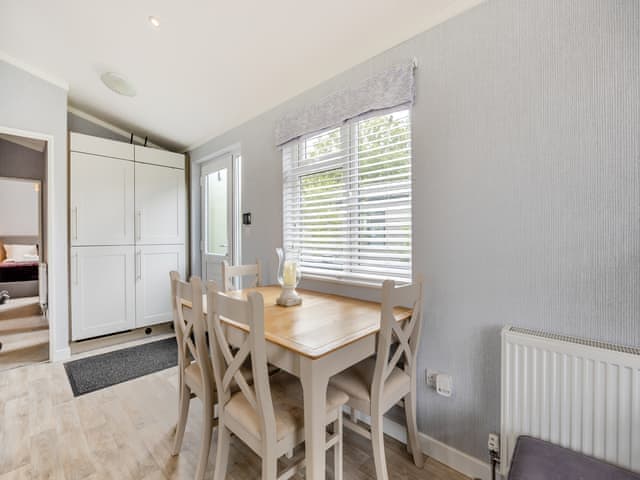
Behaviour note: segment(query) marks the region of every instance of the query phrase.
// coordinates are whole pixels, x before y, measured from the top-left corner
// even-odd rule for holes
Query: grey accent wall
[[[48,184],[54,183],[54,202],[48,206],[53,219],[52,225],[54,241],[54,249],[47,252],[48,263],[55,262],[54,276],[49,286],[49,307],[54,316],[56,322],[53,334],[55,351],[61,354],[68,353],[69,325],[68,292],[68,252],[67,219],[67,92],[63,89],[38,78],[6,62],[0,60],[0,126],[53,136],[53,145],[47,148],[53,148],[54,165],[52,170],[46,172]]]
[[[419,427],[422,432],[484,460],[488,432],[499,430],[500,392],[500,328],[509,324],[630,345],[640,345],[640,3],[635,0],[491,0],[358,66],[215,139],[192,152],[195,180],[198,158],[240,142],[243,160],[243,210],[253,212],[254,225],[243,229],[244,258],[262,257],[268,266],[267,279],[274,281],[274,248],[281,244],[281,155],[274,145],[274,124],[284,112],[315,101],[335,89],[360,80],[383,67],[409,57],[418,58],[417,96],[413,114],[414,198],[414,270],[426,274],[425,325],[420,355],[420,371],[428,367],[453,374],[454,397],[442,398],[426,387],[421,372],[419,386]],[[316,283],[314,287],[371,296],[375,293]],[[194,208],[193,239],[199,238],[198,213]],[[195,187],[193,206],[199,205]]]
[[[100,125],[94,123],[70,112],[67,112],[67,125],[69,131],[118,141],[129,142],[130,138],[126,137]]]
[[[22,178],[44,180],[45,178],[45,154],[0,138],[0,177]]]

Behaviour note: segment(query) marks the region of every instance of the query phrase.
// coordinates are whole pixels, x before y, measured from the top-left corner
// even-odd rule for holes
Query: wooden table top
[[[224,294],[234,298],[247,299],[247,292],[256,291],[263,295],[265,310],[265,336],[268,341],[311,358],[318,358],[367,336],[377,333],[380,327],[380,304],[346,297],[299,289],[297,290],[303,301],[300,306],[284,307],[276,304],[276,299],[280,294],[280,286],[267,286],[228,292]],[[404,320],[410,317],[411,309],[397,308],[395,313],[398,321]],[[246,325],[223,319],[228,323],[242,330],[249,330]],[[206,299],[203,307],[206,314]]]

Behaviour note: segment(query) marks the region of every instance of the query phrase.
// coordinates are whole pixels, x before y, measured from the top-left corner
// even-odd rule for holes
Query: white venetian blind
[[[402,282],[411,282],[411,145],[410,110],[406,108],[357,118],[338,127],[292,141],[283,146],[283,217],[285,246],[299,250],[301,257],[301,267],[304,275],[355,282],[378,283],[385,279],[392,279]]]

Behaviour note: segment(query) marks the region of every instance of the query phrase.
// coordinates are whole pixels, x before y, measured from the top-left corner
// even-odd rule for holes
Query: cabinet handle
[[[78,239],[78,207],[74,205],[73,212],[73,239],[76,240]]]
[[[140,210],[138,211],[137,212],[137,230],[136,234],[137,240],[141,240],[142,220],[142,211]]]
[[[79,274],[78,259],[78,255],[77,253],[73,255],[74,263],[74,284],[77,285],[78,285]]]
[[[143,279],[142,278],[142,272],[141,255],[141,251],[136,252],[136,278],[139,280]]]

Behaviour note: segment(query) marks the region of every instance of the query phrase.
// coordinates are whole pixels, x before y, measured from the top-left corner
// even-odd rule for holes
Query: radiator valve
[[[488,439],[488,448],[489,452],[499,453],[500,449],[500,442],[499,435],[495,433],[490,433]]]

